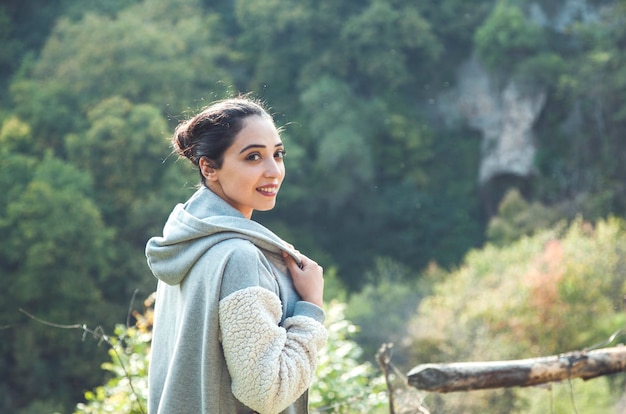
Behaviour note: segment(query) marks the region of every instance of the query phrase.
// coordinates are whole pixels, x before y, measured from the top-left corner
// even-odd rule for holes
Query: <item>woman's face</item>
[[[272,209],[275,205],[277,195],[285,174],[283,159],[285,153],[283,144],[276,128],[270,119],[256,115],[245,118],[243,128],[235,137],[234,141],[224,154],[222,166],[218,169],[211,169],[206,162],[201,167],[208,187],[248,218],[252,216],[254,210],[266,211]]]

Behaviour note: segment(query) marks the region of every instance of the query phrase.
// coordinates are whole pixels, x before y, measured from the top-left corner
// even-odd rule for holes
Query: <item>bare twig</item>
[[[389,410],[390,414],[394,414],[394,394],[393,385],[391,384],[389,370],[388,368],[391,360],[391,351],[393,347],[393,343],[383,343],[379,349],[376,355],[377,360],[383,372],[389,396]]]
[[[132,307],[135,300],[136,296],[138,293],[138,289],[135,289],[133,293],[130,301],[128,310],[127,315],[126,326],[127,328],[130,327],[130,319],[132,315]]]
[[[612,343],[618,336],[625,333],[626,332],[622,329],[618,329],[620,330],[615,331],[606,341],[598,343],[584,349],[583,352],[585,352],[605,347]]]
[[[90,335],[99,341],[99,344],[105,342],[114,353],[121,367],[125,377],[128,381],[132,393],[136,398],[139,409],[142,414],[146,413],[141,403],[141,400],[133,385],[131,377],[121,357],[116,348],[104,331],[102,327],[98,326],[92,330],[88,328],[86,324],[77,324],[67,325],[50,322],[37,317],[21,308],[18,310],[30,318],[44,325],[61,329],[78,329],[83,331],[83,342],[88,334]]]
[[[430,412],[424,404],[424,397],[422,393],[414,387],[410,387],[407,376],[391,361],[388,365],[393,371],[396,377],[400,379],[404,388],[401,392],[397,389],[394,391],[394,406],[400,407],[400,413],[408,413],[408,412],[420,414],[430,414]],[[404,408],[405,404],[411,410],[416,410],[414,411],[408,411]],[[407,397],[409,393],[412,397]],[[399,394],[395,397],[395,393]],[[406,400],[410,399],[410,401]]]

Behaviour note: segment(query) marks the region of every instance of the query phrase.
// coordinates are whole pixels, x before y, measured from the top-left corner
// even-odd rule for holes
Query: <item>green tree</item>
[[[349,297],[345,312],[346,318],[360,328],[354,334],[354,339],[363,350],[363,359],[372,362],[376,360],[376,355],[383,343],[394,343],[394,365],[405,366],[409,362],[405,358],[405,353],[402,349],[401,341],[406,335],[407,322],[414,314],[421,298],[425,295],[426,289],[422,280],[415,278],[410,269],[388,258],[376,258],[374,268],[368,271],[365,276],[367,283],[359,292],[352,293]]]
[[[373,0],[361,11],[349,17],[341,29],[340,37],[353,61],[354,68],[366,82],[359,87],[374,93],[383,93],[414,84],[415,68],[423,61],[436,60],[441,53],[442,47],[438,38],[433,35],[431,25],[420,13],[413,2],[392,2],[381,0]]]
[[[154,192],[161,187],[164,171],[163,162],[168,152],[168,143],[166,139],[167,123],[157,108],[147,104],[134,105],[126,99],[119,97],[113,97],[101,101],[87,112],[88,129],[81,133],[71,134],[66,137],[65,144],[68,162],[90,173],[95,182],[95,198],[100,209],[109,223],[123,230],[123,226],[127,224],[126,213],[134,203],[141,203],[144,195]]]
[[[327,0],[317,1],[275,0],[260,0],[255,2],[243,1],[235,2],[234,15],[236,24],[239,30],[236,39],[236,45],[242,56],[248,74],[243,79],[246,89],[257,91],[270,102],[278,113],[288,112],[292,121],[299,114],[300,96],[302,92],[323,77],[343,79],[352,84],[360,77],[353,72],[352,57],[348,44],[340,40],[340,32],[346,20],[364,6],[358,3]]]
[[[487,238],[491,243],[502,246],[505,246],[525,235],[532,235],[535,231],[539,231],[552,226],[564,215],[557,210],[548,208],[537,202],[529,203],[525,200],[517,189],[513,189],[506,193],[498,208],[498,214],[490,219],[487,229]]]
[[[316,372],[316,379],[313,383],[310,390],[310,402],[313,412],[348,413],[358,412],[379,413],[388,412],[388,398],[384,380],[369,362],[360,362],[362,351],[361,347],[351,338],[359,330],[353,323],[344,317],[346,304],[331,302],[327,307],[327,317],[328,343],[322,350],[318,358],[318,366]]]
[[[1,210],[0,227],[4,236],[0,244],[0,268],[4,276],[1,282],[5,298],[0,305],[1,325],[6,327],[3,331],[2,352],[4,385],[2,399],[7,411],[16,412],[38,402],[31,397],[37,395],[39,400],[48,400],[58,406],[79,398],[81,384],[95,384],[102,378],[83,361],[99,361],[103,356],[100,349],[84,347],[80,335],[43,325],[19,313],[18,308],[50,322],[66,325],[85,322],[93,325],[110,323],[117,318],[124,318],[124,310],[109,305],[102,300],[101,285],[112,272],[107,259],[112,232],[105,227],[97,207],[90,198],[92,183],[89,176],[51,156],[38,160],[17,157],[9,152],[3,152],[0,173],[9,198]]]
[[[0,101],[2,105],[10,105],[10,94],[6,93],[10,79],[19,69],[21,64],[37,54],[49,35],[56,21],[59,16],[66,16],[74,19],[79,17],[86,11],[105,13],[112,15],[120,9],[139,0],[110,0],[105,2],[95,1],[50,0],[45,2],[37,0],[4,0],[0,6],[0,64]]]
[[[525,15],[522,9],[508,0],[501,0],[496,4],[491,13],[480,28],[475,32],[474,39],[477,52],[482,61],[490,68],[500,70],[504,72],[512,70],[519,61],[535,54],[544,48],[546,39],[540,26],[530,21]]]
[[[409,327],[411,357],[414,362],[440,362],[502,360],[546,356],[585,348],[601,342],[623,326],[625,318],[621,309],[626,279],[624,273],[626,241],[625,224],[623,220],[613,218],[593,224],[577,220],[569,227],[541,231],[531,237],[523,237],[510,245],[499,247],[490,244],[468,254],[462,266],[435,284],[433,294],[423,300]],[[483,412],[487,407],[498,412],[546,412],[539,400],[532,403],[538,411],[528,411],[529,404],[538,396],[524,389],[487,391],[456,398],[441,397],[431,408],[450,410],[462,409],[467,412]],[[621,392],[613,394],[608,382],[588,387],[576,386],[574,397],[581,410],[583,402],[591,407],[605,406],[615,401]],[[586,396],[587,391],[603,397],[600,401]]]
[[[557,78],[554,95],[557,110],[550,117],[551,124],[544,122],[540,139],[544,142],[540,166],[544,180],[540,181],[541,196],[559,199],[581,197],[598,199],[589,203],[588,207],[595,207],[589,214],[594,217],[605,216],[611,212],[623,215],[626,210],[626,196],[623,185],[623,180],[626,170],[621,160],[625,157],[626,151],[622,137],[626,122],[626,106],[623,99],[626,88],[624,64],[626,57],[623,46],[626,36],[623,23],[626,6],[619,0],[606,9],[595,21],[574,23],[568,33],[568,42],[560,49],[567,62]],[[565,127],[558,129],[550,126],[559,122]]]
[[[335,211],[345,206],[347,201],[358,196],[366,184],[374,179],[374,168],[371,143],[378,126],[361,122],[365,119],[372,119],[380,108],[378,101],[364,102],[359,100],[347,84],[340,80],[324,77],[304,91],[301,97],[303,107],[309,121],[308,130],[311,136],[315,137],[314,142],[307,142],[317,155],[311,167],[318,181],[319,193],[323,197],[318,201]]]
[[[86,403],[78,403],[73,414],[99,414],[110,413],[143,414],[147,413],[148,383],[149,349],[151,336],[149,332],[135,327],[128,327],[118,324],[115,328],[113,336],[106,336],[110,361],[102,364],[101,368],[111,373],[111,378],[104,384],[97,387],[93,390],[84,392]]]
[[[35,140],[29,125],[21,121],[19,118],[13,116],[5,119],[0,128],[0,144],[5,152],[9,152],[25,154],[29,154]]]
[[[116,277],[106,282],[104,293],[107,300],[122,305],[126,303],[136,289],[146,294],[154,289],[154,279],[148,275],[143,252],[148,236],[160,233],[162,224],[175,203],[184,200],[190,192],[177,180],[184,180],[186,174],[174,163],[175,157],[169,156],[168,143],[166,138],[167,122],[156,107],[146,104],[133,104],[121,97],[113,97],[102,101],[87,113],[88,126],[82,133],[68,134],[65,141],[65,151],[70,162],[90,174],[94,182],[93,197],[107,225],[116,229],[114,248],[116,252],[112,259],[119,272],[126,274],[125,278]],[[171,178],[176,172],[179,177]]]
[[[62,139],[66,133],[79,133],[85,126],[85,120],[79,114],[84,114],[104,99],[118,95],[134,103],[151,103],[166,113],[178,116],[192,103],[220,98],[231,84],[228,68],[230,54],[219,35],[221,28],[218,16],[196,13],[197,2],[190,0],[175,2],[168,8],[163,6],[170,3],[155,0],[140,3],[120,11],[115,17],[93,14],[87,14],[79,20],[61,19],[50,36],[39,57],[25,73],[13,82],[11,90],[16,106],[16,112],[41,134],[40,139],[47,146],[62,155]]]
[[[410,122],[404,133],[406,142],[402,146],[406,148],[400,161],[394,165],[402,171],[402,175],[390,176],[388,180],[381,182],[379,215],[381,221],[379,232],[387,235],[376,239],[377,254],[392,257],[413,269],[423,269],[433,262],[446,267],[459,263],[468,248],[481,244],[484,218],[477,196],[479,192],[474,172],[478,170],[480,142],[474,133],[465,129],[435,130],[423,126],[415,134],[416,123]]]

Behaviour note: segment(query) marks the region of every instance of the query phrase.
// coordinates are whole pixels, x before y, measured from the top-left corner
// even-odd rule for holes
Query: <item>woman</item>
[[[323,270],[317,263],[298,252],[266,228],[251,220],[253,210],[272,210],[285,173],[283,158],[286,151],[272,119],[259,103],[247,98],[234,98],[215,103],[193,118],[178,125],[173,138],[173,146],[180,155],[189,159],[199,170],[202,186],[186,203],[176,206],[165,224],[163,236],[150,239],[145,249],[149,266],[158,279],[149,378],[149,413],[307,413],[307,390],[313,378],[318,352],[327,340],[322,307],[323,287]]]

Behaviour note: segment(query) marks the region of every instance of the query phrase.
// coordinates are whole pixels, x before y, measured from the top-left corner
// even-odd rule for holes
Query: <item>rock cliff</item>
[[[438,107],[442,117],[448,122],[464,122],[480,131],[482,136],[481,151],[481,162],[477,179],[482,187],[500,175],[512,175],[522,177],[530,177],[533,172],[534,157],[538,143],[535,138],[533,127],[546,103],[546,91],[528,90],[511,79],[502,79],[502,75],[497,76],[487,71],[476,57],[472,57],[460,66],[457,72],[456,87],[438,98]],[[597,10],[585,0],[566,0],[556,7],[550,6],[550,10],[538,3],[530,3],[526,9],[527,17],[540,26],[546,26],[556,31],[564,31],[575,21],[589,21],[597,18]]]

